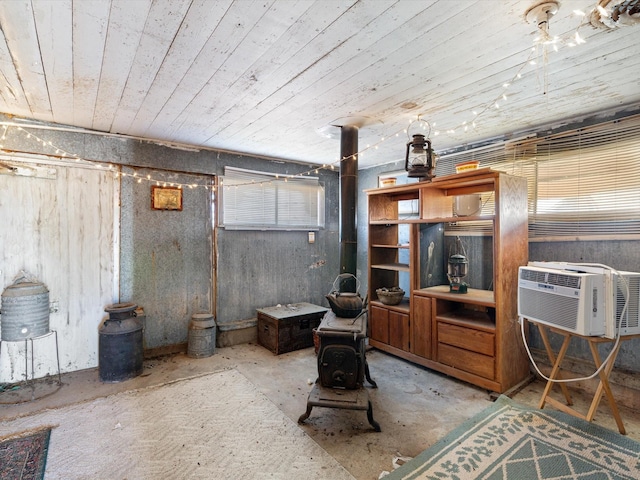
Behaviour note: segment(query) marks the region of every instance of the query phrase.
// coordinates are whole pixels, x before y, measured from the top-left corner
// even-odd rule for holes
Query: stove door
[[[361,368],[361,360],[360,355],[354,347],[349,345],[331,344],[323,347],[318,358],[318,368],[320,377],[321,385],[325,387],[352,389],[356,389],[360,387],[362,383],[360,372]]]

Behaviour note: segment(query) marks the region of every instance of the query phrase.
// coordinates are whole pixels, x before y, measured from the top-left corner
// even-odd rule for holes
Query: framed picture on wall
[[[151,207],[155,210],[173,210],[182,211],[182,189],[175,187],[154,186],[151,186]]]

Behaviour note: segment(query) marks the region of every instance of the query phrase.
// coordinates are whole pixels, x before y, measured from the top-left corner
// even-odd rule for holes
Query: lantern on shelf
[[[467,293],[468,286],[464,280],[468,274],[468,261],[464,247],[459,237],[455,237],[457,238],[452,246],[453,252],[449,257],[448,262],[447,274],[450,284],[450,293]]]
[[[422,181],[430,181],[435,175],[435,155],[432,149],[431,141],[421,134],[414,134],[412,140],[407,143],[405,163],[405,169],[408,173],[408,177],[414,178],[418,178]]]
[[[468,261],[465,255],[459,254],[454,254],[449,257],[448,264],[448,273],[447,273],[450,284],[450,293],[467,293],[468,285],[464,282],[464,278],[468,275]]]

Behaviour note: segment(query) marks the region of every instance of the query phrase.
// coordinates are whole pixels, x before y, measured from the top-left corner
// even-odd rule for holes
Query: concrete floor
[[[369,423],[365,412],[315,407],[301,428],[357,479],[378,479],[382,471],[392,471],[394,456],[415,456],[465,420],[487,407],[492,400],[489,392],[404,361],[374,349],[367,352],[371,375],[378,385],[377,389],[367,387],[373,406],[373,417],[381,426],[381,433],[375,432]],[[193,359],[181,354],[145,360],[143,375],[119,383],[101,383],[97,368],[64,374],[62,387],[56,390],[56,385],[50,381],[37,383],[36,396],[50,393],[43,398],[22,403],[7,403],[30,398],[28,390],[0,393],[0,420],[6,420],[48,408],[54,408],[127,390],[146,387],[205,373],[234,368],[245,376],[286,415],[296,422],[305,411],[308,395],[317,376],[316,358],[313,347],[277,356],[264,348],[254,344],[244,344],[218,349],[212,357]],[[536,407],[544,387],[542,381],[534,381],[513,396],[518,403]],[[640,415],[622,406],[621,412],[629,438],[640,440]],[[593,422],[615,431],[616,427],[607,404],[603,401]],[[590,399],[578,391],[572,392],[577,409],[586,413]]]

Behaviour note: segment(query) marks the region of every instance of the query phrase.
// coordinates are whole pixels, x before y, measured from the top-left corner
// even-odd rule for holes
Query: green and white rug
[[[497,480],[501,479],[518,480],[538,479],[543,480],[557,479],[570,480],[640,479],[640,444],[617,433],[561,412],[535,409],[519,405],[505,396],[500,396],[494,404],[454,430],[434,445],[387,476],[385,480],[413,479],[428,480]]]

